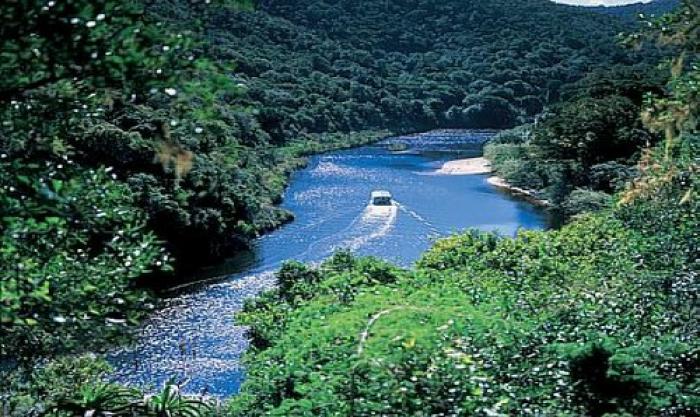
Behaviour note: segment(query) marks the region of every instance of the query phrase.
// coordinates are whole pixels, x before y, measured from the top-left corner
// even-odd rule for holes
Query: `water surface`
[[[178,382],[186,382],[185,391],[226,396],[236,393],[244,376],[239,360],[247,347],[244,328],[235,324],[233,316],[242,306],[245,299],[274,286],[274,272],[284,260],[293,259],[305,262],[319,262],[339,249],[349,249],[360,255],[377,256],[408,267],[438,238],[470,228],[499,232],[504,235],[514,235],[519,228],[540,229],[547,226],[546,214],[525,202],[508,196],[489,185],[485,175],[461,176],[439,176],[432,173],[448,160],[481,155],[483,142],[492,135],[487,132],[434,133],[412,137],[390,138],[375,145],[321,155],[312,158],[307,168],[293,175],[282,206],[295,214],[295,221],[257,241],[251,253],[240,256],[232,262],[239,270],[220,282],[187,291],[165,300],[164,305],[142,328],[136,345],[113,352],[109,358],[116,368],[115,379],[120,382],[147,387],[160,385],[171,378]],[[392,193],[396,201],[395,207],[373,207],[368,205],[370,191],[384,188]]]

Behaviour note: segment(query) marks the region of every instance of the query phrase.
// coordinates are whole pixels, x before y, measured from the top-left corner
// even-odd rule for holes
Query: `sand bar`
[[[469,175],[486,174],[491,172],[489,161],[482,157],[472,158],[449,161],[443,164],[443,166],[434,173],[438,175]]]

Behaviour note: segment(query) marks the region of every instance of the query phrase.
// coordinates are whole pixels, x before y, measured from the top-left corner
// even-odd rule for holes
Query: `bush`
[[[567,217],[586,212],[593,212],[608,208],[609,208],[612,202],[612,195],[602,192],[585,189],[577,188],[570,193],[567,198],[562,204],[562,208]]]
[[[489,161],[496,170],[499,171],[498,167],[507,162],[522,159],[527,152],[527,148],[519,144],[503,143],[497,143],[489,142],[484,149],[484,157],[489,160]]]
[[[591,166],[589,176],[592,189],[603,192],[610,193],[621,191],[635,179],[639,173],[636,167],[616,162],[605,163]]]

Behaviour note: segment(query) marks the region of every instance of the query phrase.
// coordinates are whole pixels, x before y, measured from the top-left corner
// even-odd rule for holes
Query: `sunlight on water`
[[[546,222],[544,214],[526,203],[510,198],[486,184],[486,175],[464,176],[423,175],[435,171],[447,160],[480,155],[482,143],[493,134],[488,132],[463,132],[459,134],[438,133],[388,139],[374,146],[326,154],[312,158],[308,167],[293,175],[282,206],[296,214],[294,222],[262,238],[254,246],[254,264],[220,282],[177,295],[165,301],[163,307],[143,326],[134,346],[112,352],[109,357],[116,369],[114,377],[118,381],[143,386],[158,386],[170,378],[187,382],[183,390],[226,396],[236,393],[244,376],[240,363],[241,356],[248,346],[244,327],[235,325],[234,314],[241,309],[246,299],[275,286],[274,273],[285,260],[291,259],[309,263],[318,263],[339,249],[350,249],[358,254],[382,257],[403,266],[409,266],[439,237],[471,228],[498,232],[503,235],[513,235],[520,228],[543,228]],[[375,189],[388,189],[396,200],[392,206],[368,206],[369,195]],[[392,153],[388,147],[398,143],[403,144],[401,152]]]

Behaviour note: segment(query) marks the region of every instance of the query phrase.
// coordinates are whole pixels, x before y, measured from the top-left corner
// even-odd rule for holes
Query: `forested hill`
[[[221,62],[232,62],[236,68],[225,75],[233,78],[240,94],[220,94],[214,104],[220,116],[203,126],[201,110],[189,113],[205,131],[192,136],[184,123],[172,130],[196,156],[193,171],[182,185],[189,195],[184,202],[180,192],[139,176],[131,181],[150,214],[150,224],[181,258],[208,259],[208,254],[222,255],[231,252],[234,244],[279,224],[286,216],[272,206],[280,195],[291,160],[300,153],[359,142],[356,137],[317,137],[321,134],[384,130],[397,132],[422,131],[437,128],[504,128],[525,123],[559,100],[561,91],[593,70],[629,65],[635,73],[657,59],[649,54],[638,55],[617,45],[617,35],[627,27],[617,18],[543,0],[493,0],[477,1],[447,0],[437,4],[427,1],[260,1],[254,11],[211,6],[204,15],[186,0],[169,0],[156,3],[151,10],[158,20],[183,31],[202,26],[201,54]],[[109,157],[103,163],[111,165],[122,159]],[[235,148],[236,158],[226,157]],[[151,147],[158,148],[158,136]],[[197,99],[189,103],[197,108]]]
[[[549,103],[556,101],[562,85],[576,81],[593,68],[608,68],[619,63],[633,64],[643,60],[631,56],[616,44],[615,37],[624,28],[618,19],[544,0],[505,1],[501,0],[475,1],[355,1],[262,1],[257,12],[225,13],[217,15],[214,30],[216,56],[236,61],[240,74],[250,86],[246,103],[260,110],[259,121],[275,140],[282,141],[301,132],[343,131],[378,127],[413,131],[439,127],[510,127],[536,115]]]

